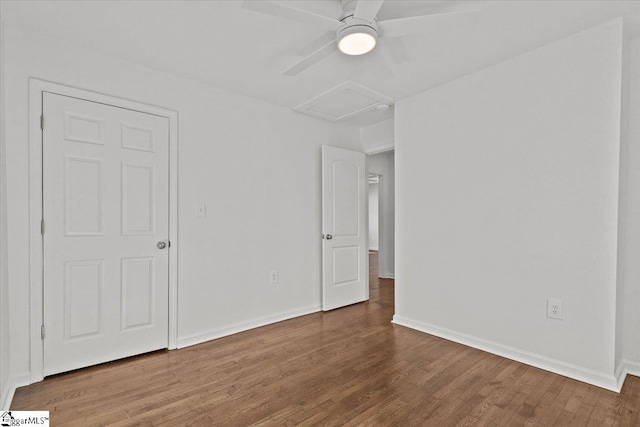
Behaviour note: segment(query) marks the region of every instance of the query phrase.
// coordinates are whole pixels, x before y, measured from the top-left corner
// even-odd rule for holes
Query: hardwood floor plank
[[[376,278],[377,264],[374,256],[371,263],[370,301],[325,313],[316,313],[175,351],[160,351],[50,377],[39,383],[17,389],[12,406],[16,410],[50,410],[52,426],[172,426],[179,425],[208,426],[432,426],[639,426],[640,378],[628,377],[621,395],[391,323],[394,307],[393,280]]]

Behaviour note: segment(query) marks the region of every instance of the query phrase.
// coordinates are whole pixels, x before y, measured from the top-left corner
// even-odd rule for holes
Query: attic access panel
[[[393,103],[392,99],[361,85],[349,81],[343,83],[300,105],[294,108],[296,111],[334,122],[347,119],[352,117],[374,109],[379,105]]]

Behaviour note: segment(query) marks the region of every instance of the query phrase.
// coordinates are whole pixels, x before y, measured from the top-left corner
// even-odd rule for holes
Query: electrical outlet
[[[279,277],[278,270],[276,269],[270,271],[270,284],[277,284],[279,280]]]
[[[547,317],[550,318],[561,320],[563,319],[563,304],[561,300],[557,299],[553,299],[549,298],[547,301]]]

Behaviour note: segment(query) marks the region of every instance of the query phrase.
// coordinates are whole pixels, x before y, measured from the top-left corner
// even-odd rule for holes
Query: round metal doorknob
[[[330,234],[327,234],[326,237],[327,240],[330,240],[334,237]]]
[[[166,243],[163,241],[161,241],[157,243],[157,248],[160,249],[164,249],[166,247]]]

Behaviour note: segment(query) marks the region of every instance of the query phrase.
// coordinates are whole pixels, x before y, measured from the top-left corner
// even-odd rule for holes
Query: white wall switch
[[[547,317],[550,318],[561,320],[563,319],[563,304],[561,300],[557,299],[553,299],[549,298],[547,301]]]
[[[198,202],[200,203],[196,203],[195,216],[197,218],[202,218],[206,217],[206,203],[202,202]]]

